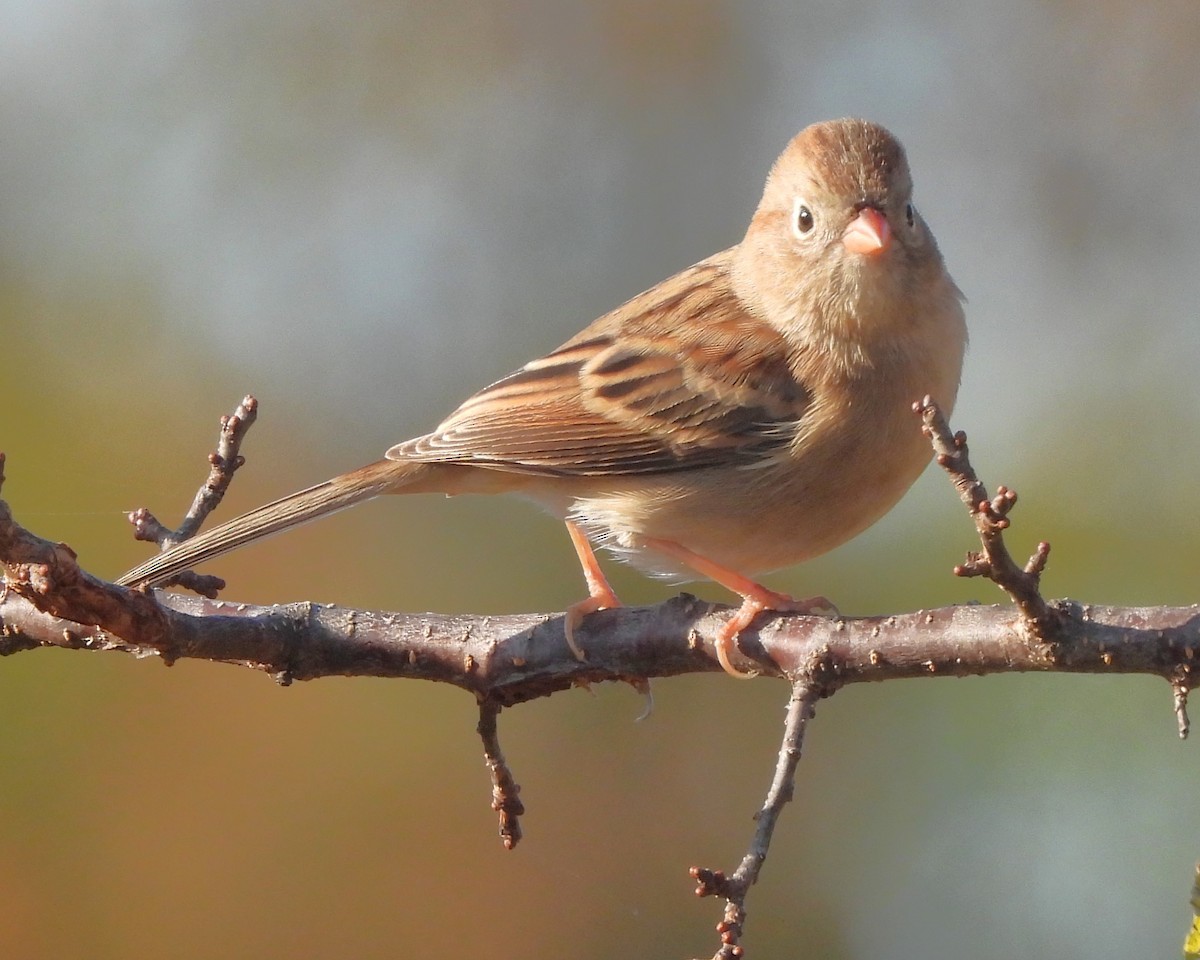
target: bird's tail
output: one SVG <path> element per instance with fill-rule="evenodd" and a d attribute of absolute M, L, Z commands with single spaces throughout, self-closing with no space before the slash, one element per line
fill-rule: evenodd
<path fill-rule="evenodd" d="M 203 562 L 212 559 L 253 541 L 267 537 L 407 485 L 410 475 L 421 472 L 425 465 L 384 459 L 264 505 L 198 535 L 161 553 L 119 577 L 115 582 L 127 586 L 158 584 Z"/>

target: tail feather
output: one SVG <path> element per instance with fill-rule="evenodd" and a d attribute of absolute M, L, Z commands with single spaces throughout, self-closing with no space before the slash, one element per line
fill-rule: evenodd
<path fill-rule="evenodd" d="M 115 582 L 122 585 L 156 585 L 203 562 L 224 554 L 246 544 L 328 515 L 395 489 L 403 484 L 405 463 L 385 459 L 261 506 L 165 551 L 122 575 Z"/>

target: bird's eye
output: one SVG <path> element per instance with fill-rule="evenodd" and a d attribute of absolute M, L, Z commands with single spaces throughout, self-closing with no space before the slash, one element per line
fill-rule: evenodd
<path fill-rule="evenodd" d="M 809 233 L 813 229 L 815 221 L 810 208 L 801 200 L 797 198 L 794 204 L 792 227 L 794 234 L 799 237 Z"/>
<path fill-rule="evenodd" d="M 905 214 L 907 225 L 910 227 L 914 226 L 915 222 L 915 211 L 912 204 L 910 203 L 906 205 Z"/>

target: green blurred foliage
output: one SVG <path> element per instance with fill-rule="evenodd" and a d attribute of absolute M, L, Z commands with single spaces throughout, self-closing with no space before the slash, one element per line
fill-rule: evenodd
<path fill-rule="evenodd" d="M 228 510 L 247 507 L 355 465 L 432 423 L 458 399 L 670 271 L 738 239 L 765 167 L 783 141 L 808 120 L 861 111 L 893 125 L 910 144 L 921 198 L 970 303 L 974 342 L 955 424 L 968 429 L 983 478 L 1023 494 L 1009 543 L 1019 556 L 1044 537 L 1054 544 L 1046 592 L 1101 603 L 1194 603 L 1198 520 L 1188 506 L 1198 463 L 1195 199 L 1184 189 L 1195 153 L 1197 8 L 1192 4 L 1038 6 L 852 4 L 834 13 L 767 4 L 573 4 L 171 3 L 137 12 L 66 0 L 1 7 L 0 318 L 5 359 L 0 444 L 9 457 L 4 494 L 23 524 L 76 548 L 90 570 L 112 575 L 141 557 L 121 514 L 144 503 L 173 523 L 203 475 L 218 416 L 251 389 L 263 403 Z M 501 733 L 529 809 L 519 849 L 500 849 L 469 697 L 431 685 L 333 679 L 286 688 L 232 667 L 41 651 L 2 663 L 0 695 L 9 723 L 0 758 L 0 955 L 19 958 L 284 957 L 709 955 L 718 907 L 691 899 L 688 865 L 732 866 L 741 855 L 770 772 L 786 699 L 781 685 L 702 677 L 656 683 L 654 717 L 637 725 L 638 695 L 616 686 L 558 696 L 504 713 Z M 852 957 L 1166 956 L 1177 950 L 1197 840 L 1181 824 L 1200 787 L 1193 747 L 1176 742 L 1168 689 L 1143 678 L 1017 677 L 909 682 L 846 690 L 818 709 L 793 802 L 751 904 L 749 946 L 759 954 Z M 222 560 L 232 598 L 262 602 L 310 599 L 376 608 L 493 612 L 563 608 L 582 588 L 561 527 L 522 502 L 403 498 L 371 505 Z M 779 589 L 829 595 L 853 615 L 1000 598 L 992 586 L 949 576 L 974 536 L 950 488 L 932 470 L 891 517 L 836 554 L 768 578 Z M 656 602 L 674 590 L 617 569 L 613 581 L 628 603 Z"/>

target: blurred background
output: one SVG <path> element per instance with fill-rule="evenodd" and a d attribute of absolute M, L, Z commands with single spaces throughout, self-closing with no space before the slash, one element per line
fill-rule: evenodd
<path fill-rule="evenodd" d="M 954 426 L 968 430 L 983 479 L 1020 490 L 1013 553 L 1052 541 L 1046 593 L 1100 603 L 1179 604 L 1200 601 L 1195 477 L 1200 466 L 1200 195 L 1200 6 L 1193 2 L 851 2 L 824 9 L 787 2 L 583 0 L 396 2 L 0 1 L 0 320 L 4 359 L 0 446 L 9 456 L 4 497 L 34 532 L 71 543 L 91 571 L 112 576 L 144 557 L 122 514 L 144 504 L 174 524 L 203 476 L 219 418 L 249 391 L 262 403 L 225 516 L 375 458 L 392 443 L 428 429 L 462 398 L 656 281 L 741 238 L 770 163 L 795 131 L 814 120 L 861 114 L 890 126 L 908 146 L 920 204 L 968 301 L 972 343 Z M 498 843 L 470 698 L 421 683 L 328 679 L 281 690 L 261 675 L 227 666 L 51 651 L 0 663 L 0 955 L 15 958 L 525 956 L 711 956 L 720 904 L 692 898 L 689 865 L 735 866 L 769 777 L 788 693 L 782 684 L 707 677 L 658 682 L 654 717 L 635 725 L 641 701 L 624 686 L 564 694 L 504 714 L 501 735 L 528 805 L 525 842 L 509 854 Z M 1200 832 L 1188 827 L 1200 786 L 1200 747 L 1177 741 L 1168 688 L 1146 678 L 1007 677 L 850 688 L 820 707 L 797 789 L 752 902 L 747 945 L 756 956 L 1121 958 L 1179 955 Z M 562 527 L 519 501 L 400 498 L 367 506 L 219 561 L 230 599 L 459 612 L 558 610 L 581 595 L 582 583 Z M 779 590 L 830 595 L 850 615 L 1000 599 L 992 586 L 950 576 L 974 534 L 948 482 L 931 470 L 890 517 L 836 554 L 768 579 Z M 673 589 L 615 569 L 614 584 L 628 603 L 657 602 Z"/>

